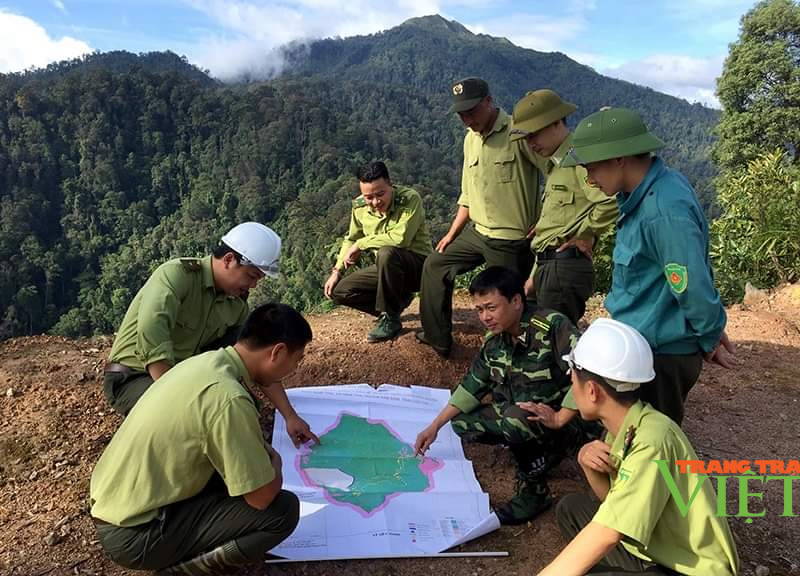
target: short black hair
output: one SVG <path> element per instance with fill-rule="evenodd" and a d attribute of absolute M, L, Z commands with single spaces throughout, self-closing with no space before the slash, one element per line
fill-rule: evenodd
<path fill-rule="evenodd" d="M 312 330 L 306 319 L 296 310 L 290 306 L 279 303 L 267 303 L 259 306 L 252 311 L 246 319 L 238 337 L 237 342 L 244 344 L 248 349 L 258 349 L 279 343 L 284 343 L 291 352 L 301 349 L 312 340 Z"/>
<path fill-rule="evenodd" d="M 628 407 L 636 403 L 641 397 L 641 387 L 634 390 L 621 392 L 617 390 L 609 384 L 606 378 L 587 370 L 583 369 L 575 368 L 576 374 L 579 381 L 583 386 L 589 380 L 596 382 L 605 392 L 611 399 L 624 406 Z"/>
<path fill-rule="evenodd" d="M 510 301 L 515 295 L 519 295 L 525 302 L 524 283 L 520 275 L 513 270 L 499 266 L 491 266 L 479 273 L 471 282 L 469 288 L 469 292 L 471 296 L 477 295 L 484 295 L 494 290 L 500 292 L 504 297 Z"/>
<path fill-rule="evenodd" d="M 218 246 L 214 250 L 212 253 L 212 256 L 217 259 L 221 259 L 228 253 L 232 253 L 237 263 L 241 263 L 242 255 L 228 246 L 228 245 L 221 241 Z"/>
<path fill-rule="evenodd" d="M 370 183 L 382 178 L 389 182 L 391 181 L 388 169 L 384 162 L 380 161 L 374 161 L 362 165 L 357 172 L 357 177 L 360 182 L 365 183 Z"/>

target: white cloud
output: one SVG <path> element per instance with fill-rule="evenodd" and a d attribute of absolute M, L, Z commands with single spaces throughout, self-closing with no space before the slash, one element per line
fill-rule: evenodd
<path fill-rule="evenodd" d="M 66 8 L 62 0 L 52 0 L 52 2 L 53 6 L 63 13 L 67 12 Z"/>
<path fill-rule="evenodd" d="M 505 37 L 518 46 L 546 52 L 561 51 L 563 46 L 569 44 L 571 40 L 580 34 L 586 28 L 586 18 L 581 14 L 567 14 L 563 16 L 552 16 L 541 14 L 517 13 L 484 20 L 479 24 L 466 26 L 473 32 Z"/>
<path fill-rule="evenodd" d="M 20 71 L 32 67 L 43 67 L 52 62 L 74 58 L 92 51 L 91 46 L 80 40 L 66 36 L 59 39 L 51 38 L 45 29 L 32 19 L 5 11 L 0 8 L 0 72 L 11 72 Z"/>
<path fill-rule="evenodd" d="M 291 3 L 279 0 L 184 0 L 192 7 L 204 13 L 223 29 L 225 35 L 209 36 L 195 52 L 194 57 L 201 67 L 208 68 L 215 76 L 226 79 L 245 73 L 259 77 L 280 70 L 280 61 L 272 50 L 291 41 L 336 36 L 344 37 L 372 33 L 392 27 L 411 17 L 437 13 L 442 10 L 437 0 L 392 0 L 379 5 L 369 0 L 352 0 L 347 3 L 336 0 L 301 0 Z M 455 0 L 456 3 L 479 2 L 486 0 Z"/>
<path fill-rule="evenodd" d="M 724 56 L 717 56 L 709 58 L 695 58 L 683 55 L 665 54 L 655 54 L 639 60 L 631 61 L 603 70 L 603 74 L 654 88 L 659 91 L 686 99 L 691 102 L 699 102 L 714 107 L 720 107 L 715 94 L 716 79 L 722 71 Z"/>

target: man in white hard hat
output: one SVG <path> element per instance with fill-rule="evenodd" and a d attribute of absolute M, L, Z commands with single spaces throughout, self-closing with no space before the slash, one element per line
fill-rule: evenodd
<path fill-rule="evenodd" d="M 234 227 L 226 234 L 212 254 L 203 258 L 179 258 L 168 261 L 157 268 L 131 302 L 118 331 L 105 368 L 104 391 L 107 399 L 116 412 L 127 415 L 151 384 L 178 362 L 204 351 L 232 344 L 248 313 L 247 295 L 263 276 L 277 276 L 281 245 L 281 238 L 265 225 L 254 222 L 245 222 Z"/>
<path fill-rule="evenodd" d="M 725 576 L 737 574 L 739 562 L 732 534 L 725 518 L 716 516 L 717 497 L 707 477 L 679 469 L 676 461 L 699 459 L 688 439 L 675 422 L 639 399 L 641 386 L 648 386 L 655 377 L 652 351 L 644 337 L 632 327 L 612 319 L 598 319 L 588 329 L 565 359 L 570 366 L 573 398 L 582 418 L 601 421 L 608 431 L 605 439 L 588 443 L 581 448 L 577 459 L 599 503 L 585 494 L 569 494 L 558 503 L 556 515 L 560 528 L 570 543 L 540 574 L 563 576 L 586 574 L 672 574 Z M 682 503 L 691 503 L 688 509 L 681 510 Z M 538 420 L 546 425 L 550 419 Z"/>

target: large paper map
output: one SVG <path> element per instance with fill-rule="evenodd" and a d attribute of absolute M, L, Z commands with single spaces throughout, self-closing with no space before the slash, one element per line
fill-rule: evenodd
<path fill-rule="evenodd" d="M 331 428 L 320 433 L 321 444 L 311 446 L 298 456 L 298 463 L 303 481 L 309 486 L 315 486 L 323 489 L 330 503 L 349 506 L 363 516 L 368 517 L 381 510 L 394 498 L 403 493 L 428 491 L 434 487 L 433 473 L 445 464 L 440 461 L 429 458 L 418 458 L 413 455 L 413 446 L 403 442 L 385 421 L 374 421 L 343 411 Z"/>
<path fill-rule="evenodd" d="M 284 420 L 276 413 L 273 444 L 283 459 L 284 487 L 298 495 L 301 501 L 301 520 L 296 532 L 271 553 L 295 560 L 312 560 L 428 554 L 436 553 L 496 529 L 499 525 L 495 515 L 490 512 L 488 496 L 480 489 L 470 462 L 465 459 L 460 441 L 448 424 L 424 458 L 413 455 L 413 443 L 418 432 L 428 424 L 447 402 L 450 392 L 433 388 L 383 385 L 377 389 L 365 384 L 291 389 L 287 391 L 294 407 L 321 439 L 320 445 L 311 444 L 295 449 L 286 434 Z"/>

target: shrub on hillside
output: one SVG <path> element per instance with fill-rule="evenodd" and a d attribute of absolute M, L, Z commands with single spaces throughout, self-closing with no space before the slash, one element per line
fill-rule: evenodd
<path fill-rule="evenodd" d="M 711 256 L 714 263 L 717 284 L 725 300 L 729 302 L 742 300 L 746 281 L 765 289 L 783 282 L 797 282 L 800 278 L 800 167 L 790 162 L 784 152 L 763 153 L 743 167 L 730 170 L 719 177 L 717 185 L 718 200 L 723 214 L 711 224 Z"/>

